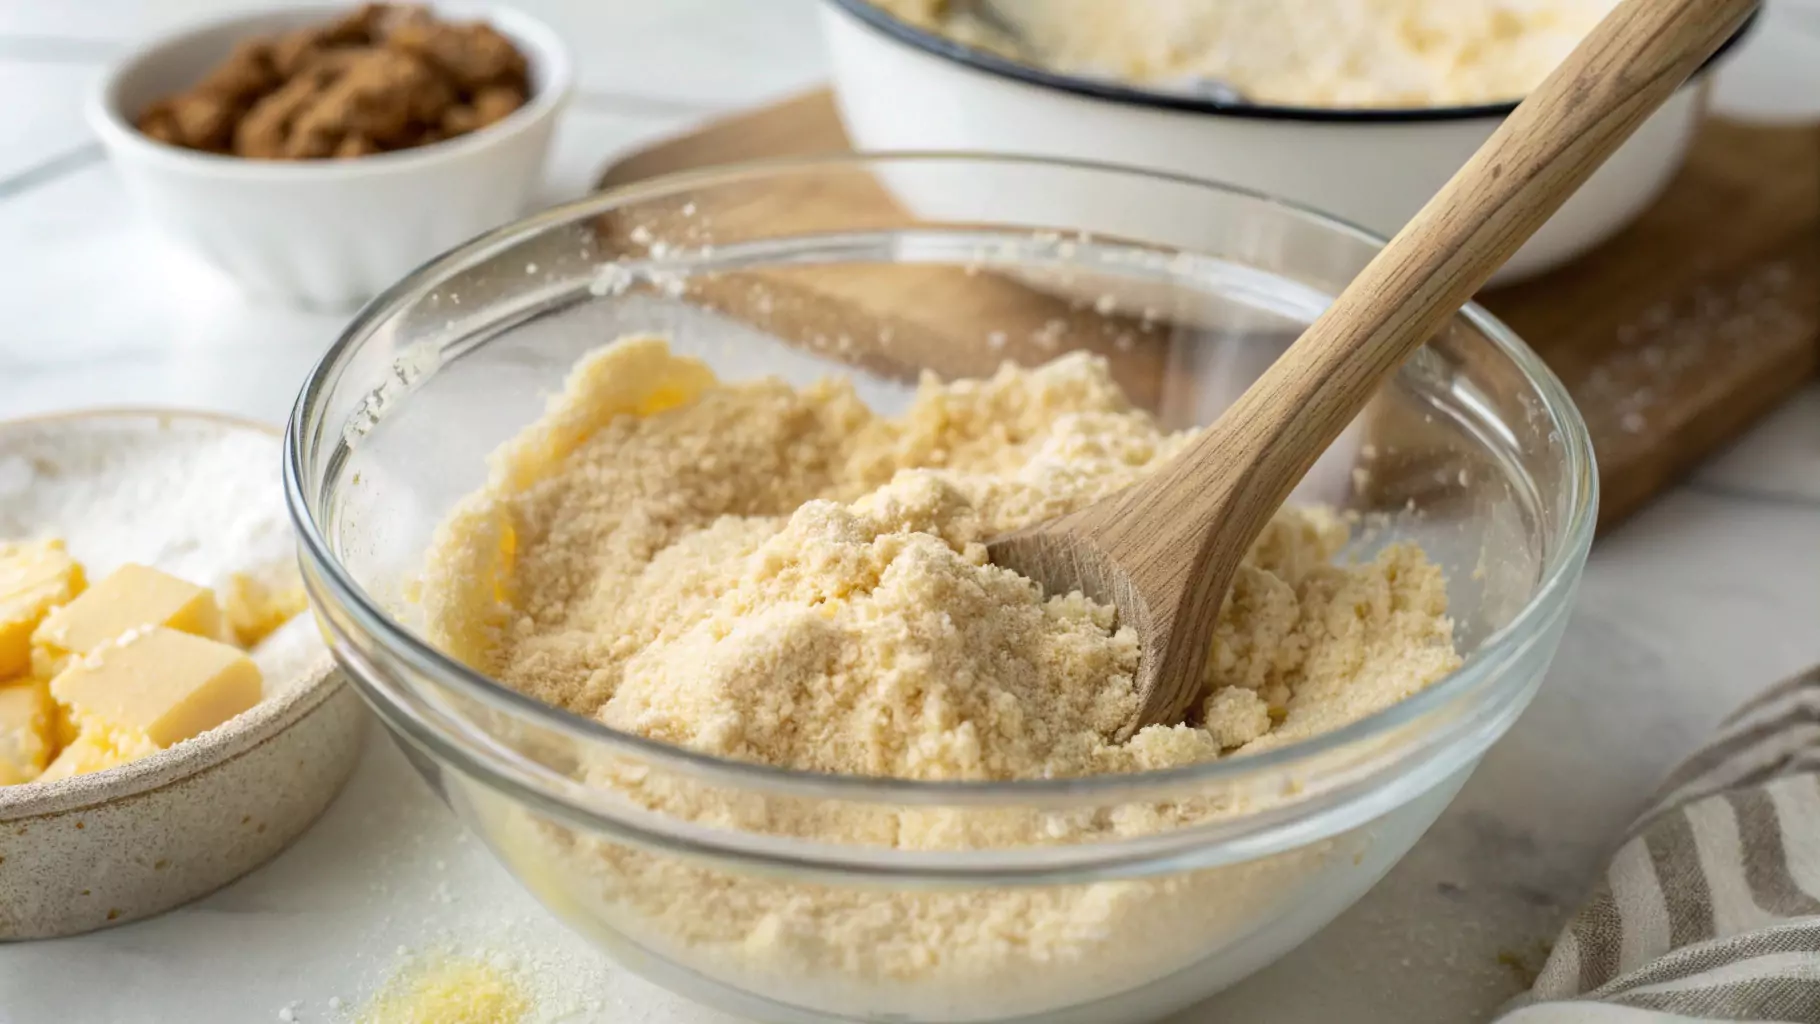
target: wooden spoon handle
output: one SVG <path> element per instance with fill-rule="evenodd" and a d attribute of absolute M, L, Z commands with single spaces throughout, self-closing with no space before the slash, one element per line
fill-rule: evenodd
<path fill-rule="evenodd" d="M 1210 491 L 1220 491 L 1228 535 L 1254 537 L 1322 452 L 1360 411 L 1382 381 L 1449 319 L 1614 150 L 1744 22 L 1757 0 L 1624 0 L 1508 118 L 1477 153 L 1386 246 L 1284 355 L 1251 386 L 1188 453 L 1131 493 L 1114 523 L 1176 524 L 1173 538 L 1156 538 L 1180 557 L 1204 516 Z"/>

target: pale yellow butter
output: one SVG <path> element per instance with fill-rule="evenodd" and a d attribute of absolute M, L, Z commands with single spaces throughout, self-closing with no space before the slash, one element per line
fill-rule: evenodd
<path fill-rule="evenodd" d="M 65 745 L 36 781 L 48 782 L 111 768 L 156 752 L 160 748 L 143 734 L 130 729 L 113 728 L 101 723 L 91 723 Z"/>
<path fill-rule="evenodd" d="M 24 675 L 31 669 L 31 641 L 34 631 L 52 610 L 73 600 L 83 591 L 85 580 L 82 568 L 67 552 L 61 540 L 49 540 L 33 543 L 0 543 L 0 680 Z"/>
<path fill-rule="evenodd" d="M 128 752 L 128 758 L 189 739 L 252 707 L 261 697 L 262 679 L 256 664 L 234 646 L 169 628 L 159 627 L 128 634 L 74 662 L 50 684 L 52 696 L 69 708 L 80 733 L 71 747 Z"/>
<path fill-rule="evenodd" d="M 72 655 L 84 655 L 132 630 L 148 627 L 163 627 L 200 637 L 221 638 L 228 636 L 220 608 L 212 591 L 145 566 L 126 564 L 44 619 L 31 638 L 34 646 L 33 672 L 50 677 L 60 673 Z"/>
<path fill-rule="evenodd" d="M 0 785 L 11 785 L 33 781 L 45 768 L 56 746 L 53 704 L 44 680 L 26 679 L 0 685 Z"/>
<path fill-rule="evenodd" d="M 222 595 L 222 601 L 227 621 L 240 646 L 250 649 L 307 607 L 307 599 L 300 582 L 291 582 L 281 586 L 275 586 L 250 576 L 237 573 L 230 577 Z"/>

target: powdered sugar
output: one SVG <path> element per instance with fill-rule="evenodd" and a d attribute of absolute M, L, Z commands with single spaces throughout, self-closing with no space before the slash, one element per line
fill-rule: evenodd
<path fill-rule="evenodd" d="M 277 437 L 259 429 L 199 417 L 124 414 L 36 421 L 0 430 L 0 537 L 14 539 L 59 535 L 95 579 L 126 562 L 139 562 L 194 582 L 219 589 L 235 571 L 264 578 L 287 570 L 294 558 L 294 542 L 284 507 Z"/>
<path fill-rule="evenodd" d="M 0 540 L 62 537 L 93 580 L 103 577 L 125 562 L 137 562 L 221 591 L 232 575 L 239 572 L 277 587 L 295 579 L 295 542 L 283 502 L 279 437 L 263 429 L 199 415 L 120 413 L 51 418 L 0 426 Z M 253 654 L 267 680 L 266 695 L 280 692 L 325 656 L 319 636 L 304 617 L 273 633 Z"/>

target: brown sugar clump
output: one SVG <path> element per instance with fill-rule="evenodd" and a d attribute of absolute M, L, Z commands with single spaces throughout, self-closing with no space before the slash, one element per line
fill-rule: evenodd
<path fill-rule="evenodd" d="M 216 97 L 230 104 L 245 104 L 280 85 L 283 79 L 275 64 L 271 45 L 261 40 L 251 40 L 239 44 L 226 62 L 216 68 L 197 86 L 196 91 Z"/>
<path fill-rule="evenodd" d="M 234 129 L 232 153 L 238 156 L 271 159 L 282 158 L 294 123 L 331 79 L 330 68 L 319 66 L 289 80 L 285 85 L 262 99 L 242 118 Z"/>
<path fill-rule="evenodd" d="M 483 23 L 458 24 L 439 22 L 426 15 L 402 18 L 388 28 L 385 40 L 388 46 L 423 57 L 462 90 L 473 93 L 496 85 L 522 89 L 526 77 L 526 60 L 504 37 Z"/>
<path fill-rule="evenodd" d="M 529 101 L 528 62 L 509 40 L 484 22 L 456 23 L 438 21 L 426 8 L 415 5 L 367 4 L 330 23 L 240 43 L 230 57 L 189 90 L 153 103 L 138 117 L 138 129 L 161 142 L 193 149 L 255 159 L 341 159 L 412 148 L 476 131 L 504 119 Z"/>
<path fill-rule="evenodd" d="M 237 124 L 255 100 L 279 87 L 283 81 L 274 64 L 272 45 L 263 40 L 253 40 L 240 43 L 229 57 L 188 92 L 156 102 L 142 114 L 138 125 L 143 132 L 165 142 L 213 152 L 230 152 Z"/>
<path fill-rule="evenodd" d="M 348 136 L 362 136 L 380 150 L 402 148 L 421 133 L 425 125 L 440 123 L 442 112 L 452 107 L 454 91 L 425 63 L 405 53 L 384 49 L 354 51 L 333 71 L 324 87 L 314 92 L 292 122 L 281 155 L 292 160 L 332 156 Z"/>
<path fill-rule="evenodd" d="M 301 72 L 304 66 L 327 50 L 370 47 L 380 39 L 378 32 L 383 16 L 388 9 L 385 5 L 368 4 L 333 22 L 287 33 L 272 42 L 275 65 L 281 75 L 288 78 Z"/>
<path fill-rule="evenodd" d="M 491 86 L 477 92 L 471 105 L 459 104 L 444 111 L 440 127 L 448 136 L 464 134 L 497 122 L 523 105 L 525 98 L 521 91 L 511 86 Z"/>

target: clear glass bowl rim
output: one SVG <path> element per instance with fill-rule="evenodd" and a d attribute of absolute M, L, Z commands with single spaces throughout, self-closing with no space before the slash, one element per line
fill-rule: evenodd
<path fill-rule="evenodd" d="M 1121 801 L 1157 789 L 1225 782 L 1292 769 L 1354 744 L 1362 744 L 1480 695 L 1486 700 L 1525 681 L 1497 670 L 1523 652 L 1569 601 L 1595 527 L 1598 488 L 1590 434 L 1564 385 L 1531 349 L 1485 308 L 1470 302 L 1458 314 L 1519 369 L 1561 440 L 1568 517 L 1548 538 L 1540 582 L 1526 606 L 1464 658 L 1462 666 L 1415 696 L 1333 731 L 1269 751 L 1158 771 L 1061 779 L 990 781 L 934 781 L 818 773 L 719 758 L 622 731 L 538 701 L 471 669 L 415 635 L 372 600 L 336 557 L 318 522 L 317 508 L 304 485 L 330 392 L 341 371 L 377 328 L 452 276 L 552 229 L 626 206 L 694 189 L 818 172 L 853 172 L 890 163 L 1026 166 L 1121 175 L 1208 189 L 1260 204 L 1379 248 L 1386 240 L 1375 233 L 1304 205 L 1225 183 L 1107 162 L 967 152 L 878 152 L 749 161 L 659 176 L 551 207 L 476 237 L 422 265 L 362 308 L 308 374 L 285 430 L 283 472 L 287 503 L 307 566 L 347 616 L 378 645 L 438 686 L 591 747 L 713 782 L 789 795 L 927 806 L 1022 805 L 1039 798 L 1098 798 Z M 414 731 L 419 739 L 444 738 L 432 727 Z M 1480 694 L 1488 680 L 1505 684 L 1491 695 Z M 449 757 L 455 745 L 439 741 L 439 753 Z M 561 796 L 542 791 L 543 799 L 569 805 Z M 996 229 L 1022 237 L 1037 229 Z"/>

